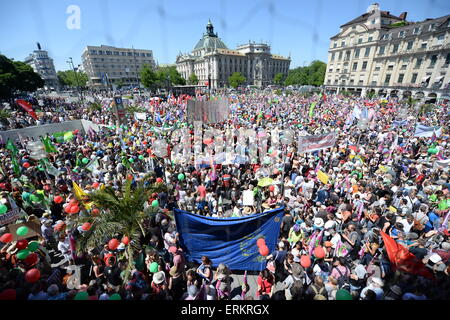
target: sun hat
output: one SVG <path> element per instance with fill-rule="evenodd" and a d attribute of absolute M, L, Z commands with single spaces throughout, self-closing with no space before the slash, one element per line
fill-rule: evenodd
<path fill-rule="evenodd" d="M 355 268 L 355 273 L 358 277 L 358 279 L 364 279 L 367 273 L 367 272 L 364 266 L 360 264 L 358 264 Z"/>
<path fill-rule="evenodd" d="M 382 279 L 377 277 L 374 277 L 371 279 L 372 283 L 376 284 L 381 287 L 385 284 L 384 283 Z"/>
<path fill-rule="evenodd" d="M 314 221 L 314 225 L 318 228 L 320 228 L 324 226 L 324 222 L 322 218 L 315 218 Z"/>
<path fill-rule="evenodd" d="M 153 282 L 156 284 L 160 284 L 164 282 L 165 280 L 165 275 L 164 271 L 160 271 L 156 273 L 153 276 Z"/>

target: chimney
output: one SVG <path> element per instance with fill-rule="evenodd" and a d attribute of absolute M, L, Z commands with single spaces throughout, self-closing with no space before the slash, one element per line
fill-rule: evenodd
<path fill-rule="evenodd" d="M 399 17 L 402 21 L 406 21 L 407 12 L 402 12 L 404 13 L 401 13 Z"/>

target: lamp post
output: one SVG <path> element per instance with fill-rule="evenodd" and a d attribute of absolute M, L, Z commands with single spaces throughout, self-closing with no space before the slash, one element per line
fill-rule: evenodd
<path fill-rule="evenodd" d="M 69 57 L 69 60 L 67 62 L 74 72 L 77 84 L 77 91 L 79 95 L 81 102 L 83 102 L 83 97 L 82 93 L 80 89 L 80 85 L 77 72 L 74 66 L 72 57 Z"/>

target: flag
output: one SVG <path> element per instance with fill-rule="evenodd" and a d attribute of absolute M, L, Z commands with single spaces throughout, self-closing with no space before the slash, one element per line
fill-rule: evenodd
<path fill-rule="evenodd" d="M 260 271 L 266 268 L 266 258 L 260 254 L 256 243 L 259 238 L 264 238 L 270 253 L 275 249 L 280 230 L 281 220 L 284 213 L 284 207 L 261 213 L 243 217 L 233 218 L 214 218 L 202 216 L 178 209 L 175 209 L 175 217 L 177 229 L 180 235 L 180 243 L 188 261 L 201 263 L 201 257 L 205 255 L 210 258 L 214 267 L 216 267 L 221 263 L 226 263 L 231 270 L 254 270 Z"/>
<path fill-rule="evenodd" d="M 313 117 L 313 112 L 315 107 L 317 103 L 318 102 L 315 102 L 311 103 L 309 111 L 309 116 L 310 118 Z"/>
<path fill-rule="evenodd" d="M 46 157 L 45 159 L 41 160 L 43 161 L 43 165 L 48 174 L 57 177 L 62 174 L 61 173 L 61 172 L 52 165 Z"/>
<path fill-rule="evenodd" d="M 87 203 L 83 201 L 85 198 L 88 197 L 88 194 L 82 189 L 73 181 L 73 191 L 77 199 L 84 202 L 83 203 L 83 205 L 87 208 L 85 209 L 90 209 L 93 203 L 91 202 L 89 202 Z"/>
<path fill-rule="evenodd" d="M 8 138 L 6 146 L 6 149 L 11 150 L 11 152 L 14 156 L 18 153 L 18 149 L 10 138 Z"/>
<path fill-rule="evenodd" d="M 21 106 L 24 110 L 28 112 L 28 114 L 36 120 L 38 120 L 38 118 L 30 103 L 22 99 L 17 99 L 16 102 L 19 106 Z"/>
<path fill-rule="evenodd" d="M 86 169 L 92 172 L 100 167 L 98 160 L 98 158 L 96 157 L 92 160 L 86 165 Z"/>
<path fill-rule="evenodd" d="M 366 107 L 364 107 L 361 112 L 361 118 L 366 119 L 368 119 L 369 118 L 368 113 L 368 108 Z"/>
<path fill-rule="evenodd" d="M 318 178 L 323 184 L 327 184 L 329 179 L 329 176 L 322 171 L 320 170 L 317 171 L 317 176 Z"/>
<path fill-rule="evenodd" d="M 408 124 L 408 120 L 406 119 L 404 120 L 395 120 L 392 122 L 392 126 L 403 126 Z"/>
<path fill-rule="evenodd" d="M 56 132 L 52 134 L 55 138 L 58 143 L 63 143 L 64 141 L 64 132 Z"/>
<path fill-rule="evenodd" d="M 380 231 L 390 262 L 394 269 L 398 269 L 409 273 L 422 276 L 428 278 L 433 278 L 432 274 L 426 267 L 421 260 L 420 260 L 406 248 L 397 242 L 383 231 Z"/>
<path fill-rule="evenodd" d="M 46 138 L 42 138 L 42 141 L 44 145 L 46 153 L 56 153 L 57 151 L 56 147 L 53 145 L 49 137 L 44 137 Z"/>
<path fill-rule="evenodd" d="M 440 137 L 442 133 L 442 127 L 429 127 L 421 124 L 417 124 L 415 130 L 414 137 L 434 137 L 432 136 Z"/>
<path fill-rule="evenodd" d="M 63 134 L 64 139 L 64 143 L 66 141 L 69 141 L 73 139 L 74 137 L 73 133 L 71 132 L 73 131 L 68 131 Z"/>

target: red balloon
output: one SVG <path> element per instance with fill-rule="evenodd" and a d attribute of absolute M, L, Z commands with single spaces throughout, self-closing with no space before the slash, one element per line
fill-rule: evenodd
<path fill-rule="evenodd" d="M 307 255 L 302 255 L 300 259 L 300 262 L 301 266 L 305 268 L 309 268 L 311 265 L 311 260 L 309 256 Z"/>
<path fill-rule="evenodd" d="M 117 248 L 120 244 L 120 242 L 116 239 L 111 239 L 108 244 L 108 247 L 112 250 L 118 249 Z"/>
<path fill-rule="evenodd" d="M 29 254 L 25 260 L 24 259 L 25 263 L 29 266 L 32 266 L 36 264 L 38 262 L 39 258 L 39 257 L 36 253 L 32 252 L 34 253 Z"/>
<path fill-rule="evenodd" d="M 275 187 L 272 185 L 269 186 L 269 191 L 272 192 L 275 190 Z"/>
<path fill-rule="evenodd" d="M 269 253 L 269 249 L 265 244 L 263 247 L 262 245 L 259 249 L 259 253 L 263 256 L 267 256 Z"/>
<path fill-rule="evenodd" d="M 265 239 L 263 238 L 259 238 L 256 243 L 258 244 L 256 245 L 260 248 L 262 246 L 266 245 Z"/>
<path fill-rule="evenodd" d="M 26 162 L 23 164 L 24 169 L 25 168 L 29 168 L 30 167 L 30 163 Z"/>
<path fill-rule="evenodd" d="M 122 239 L 122 243 L 126 245 L 128 245 L 130 241 L 128 237 L 126 236 L 125 235 Z"/>
<path fill-rule="evenodd" d="M 71 206 L 70 204 L 66 206 L 64 210 L 66 213 L 70 214 L 71 212 L 72 204 Z"/>
<path fill-rule="evenodd" d="M 83 230 L 86 231 L 90 230 L 91 226 L 91 224 L 87 222 L 83 224 L 82 227 Z"/>
<path fill-rule="evenodd" d="M 100 210 L 97 208 L 92 209 L 92 212 L 91 212 L 93 216 L 98 216 L 100 214 Z"/>
<path fill-rule="evenodd" d="M 78 205 L 78 201 L 76 199 L 72 199 L 69 203 L 71 205 Z"/>
<path fill-rule="evenodd" d="M 143 145 L 147 145 L 147 141 L 143 141 L 143 143 L 142 141 Z"/>
<path fill-rule="evenodd" d="M 60 204 L 58 203 L 62 203 L 64 199 L 60 196 L 56 196 L 54 199 L 54 202 Z"/>
<path fill-rule="evenodd" d="M 158 183 L 163 183 L 163 179 L 161 178 L 157 178 L 156 181 Z"/>
<path fill-rule="evenodd" d="M 7 243 L 11 242 L 13 239 L 13 235 L 10 233 L 7 233 L 3 234 L 0 238 L 0 242 Z"/>
<path fill-rule="evenodd" d="M 79 209 L 78 205 L 75 205 L 70 208 L 70 213 L 74 214 L 79 212 L 80 209 Z"/>
<path fill-rule="evenodd" d="M 319 246 L 314 249 L 314 255 L 317 259 L 321 259 L 325 257 L 325 252 L 323 248 L 324 247 Z"/>
<path fill-rule="evenodd" d="M 94 182 L 92 185 L 93 188 L 97 189 L 100 185 L 98 182 Z"/>
<path fill-rule="evenodd" d="M 27 248 L 28 246 L 28 241 L 25 239 L 21 240 L 19 240 L 16 245 L 17 249 L 22 250 Z"/>
<path fill-rule="evenodd" d="M 28 270 L 25 275 L 25 280 L 30 283 L 34 283 L 38 281 L 39 280 L 41 275 L 39 270 L 35 268 Z"/>

